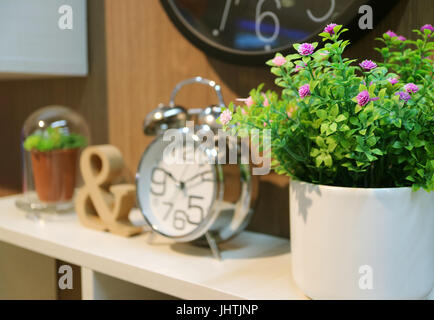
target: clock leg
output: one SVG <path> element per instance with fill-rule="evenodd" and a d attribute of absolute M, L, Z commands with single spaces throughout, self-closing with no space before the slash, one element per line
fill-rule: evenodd
<path fill-rule="evenodd" d="M 214 257 L 215 258 L 218 260 L 221 260 L 221 253 L 217 243 L 213 236 L 208 232 L 205 235 L 206 239 Z"/>
<path fill-rule="evenodd" d="M 155 238 L 155 232 L 151 231 L 150 230 L 149 235 L 147 238 L 147 242 L 148 244 L 152 244 Z"/>

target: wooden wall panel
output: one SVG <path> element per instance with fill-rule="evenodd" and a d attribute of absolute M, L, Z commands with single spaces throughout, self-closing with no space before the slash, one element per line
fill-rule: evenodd
<path fill-rule="evenodd" d="M 59 104 L 68 106 L 82 114 L 88 122 L 91 128 L 92 142 L 97 143 L 104 143 L 108 141 L 107 119 L 106 72 L 105 43 L 104 0 L 89 0 L 88 4 L 89 8 L 89 43 L 90 65 L 90 77 L 84 78 L 28 80 L 0 81 L 0 184 L 0 195 L 15 193 L 21 191 L 21 162 L 20 137 L 22 124 L 31 113 L 41 107 L 54 104 Z"/>
<path fill-rule="evenodd" d="M 189 43 L 170 22 L 158 1 L 128 0 L 129 1 L 106 0 L 107 50 L 108 77 L 109 125 L 110 142 L 119 147 L 123 152 L 127 166 L 127 174 L 132 180 L 141 154 L 151 140 L 142 134 L 142 124 L 145 116 L 161 102 L 168 102 L 170 94 L 175 85 L 183 79 L 199 75 L 214 80 L 222 85 L 223 94 L 227 102 L 239 97 L 247 97 L 249 90 L 264 81 L 271 86 L 273 80 L 266 69 L 230 65 L 210 58 Z M 271 189 L 263 187 L 259 204 L 265 214 L 274 214 L 275 218 L 260 229 L 272 233 L 286 235 L 288 228 L 287 223 L 283 226 L 276 222 L 280 214 L 287 215 L 288 210 L 287 201 L 282 201 L 283 207 L 275 208 L 274 212 L 267 213 L 271 194 L 280 194 L 280 198 L 287 197 L 287 178 L 273 177 L 281 183 L 273 184 Z M 181 91 L 177 103 L 190 107 L 201 107 L 217 101 L 214 92 L 202 86 L 192 86 Z M 253 225 L 263 223 L 253 221 Z M 268 194 L 267 190 L 274 192 Z"/>
<path fill-rule="evenodd" d="M 199 75 L 212 79 L 221 84 L 226 102 L 239 97 L 247 96 L 250 89 L 262 82 L 272 84 L 273 78 L 265 68 L 244 67 L 227 64 L 208 57 L 188 42 L 176 29 L 167 17 L 158 1 L 130 0 L 126 1 L 114 0 L 106 0 L 106 7 L 108 82 L 109 141 L 119 147 L 124 154 L 128 173 L 132 179 L 141 155 L 150 140 L 143 135 L 141 130 L 143 120 L 147 114 L 161 102 L 168 102 L 170 93 L 176 83 L 186 78 Z M 408 36 L 410 30 L 426 23 L 433 22 L 433 0 L 403 0 L 389 12 L 387 16 L 372 32 L 362 31 L 365 35 L 350 49 L 348 56 L 363 58 L 375 57 L 374 51 L 366 49 L 372 46 L 374 39 L 389 28 Z M 256 213 L 249 228 L 282 236 L 288 236 L 288 179 L 271 175 L 261 178 L 260 195 Z M 212 92 L 192 87 L 181 92 L 178 102 L 182 105 L 193 107 L 203 106 L 216 100 Z"/>

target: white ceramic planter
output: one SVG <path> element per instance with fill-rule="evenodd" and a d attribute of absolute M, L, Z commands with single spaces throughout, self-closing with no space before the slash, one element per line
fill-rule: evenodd
<path fill-rule="evenodd" d="M 290 210 L 292 269 L 295 282 L 306 295 L 314 299 L 424 299 L 429 295 L 434 285 L 434 192 L 428 193 L 423 190 L 414 192 L 409 188 L 394 188 L 374 189 L 346 188 L 315 185 L 291 180 L 290 191 Z"/>

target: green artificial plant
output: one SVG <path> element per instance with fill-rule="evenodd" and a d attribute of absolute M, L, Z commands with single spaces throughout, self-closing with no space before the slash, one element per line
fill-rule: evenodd
<path fill-rule="evenodd" d="M 416 41 L 408 40 L 389 31 L 381 39 L 386 46 L 378 49 L 385 61 L 379 64 L 367 59 L 358 64 L 354 60 L 343 57 L 344 51 L 351 42 L 340 38 L 346 30 L 341 25 L 329 24 L 320 35 L 325 45 L 318 49 L 318 43 L 294 44 L 297 53 L 284 56 L 278 53 L 275 58 L 267 62 L 276 78 L 275 83 L 283 89 L 280 95 L 272 91 L 262 92 L 262 85 L 250 92 L 250 97 L 245 100 L 245 105 L 236 107 L 232 102 L 219 118 L 225 129 L 242 136 L 254 129 L 270 129 L 272 165 L 275 171 L 306 182 L 336 186 L 372 188 L 411 186 L 415 189 L 423 188 L 429 191 L 434 189 L 434 121 L 433 62 L 429 57 L 433 55 L 434 45 L 434 29 L 429 25 L 415 31 L 419 37 Z M 259 146 L 264 149 L 263 140 L 259 138 Z"/>

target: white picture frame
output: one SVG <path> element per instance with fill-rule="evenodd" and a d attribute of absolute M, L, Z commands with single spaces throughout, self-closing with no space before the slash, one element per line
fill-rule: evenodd
<path fill-rule="evenodd" d="M 88 75 L 87 12 L 87 0 L 0 0 L 0 79 L 23 78 L 68 77 L 84 77 Z"/>

